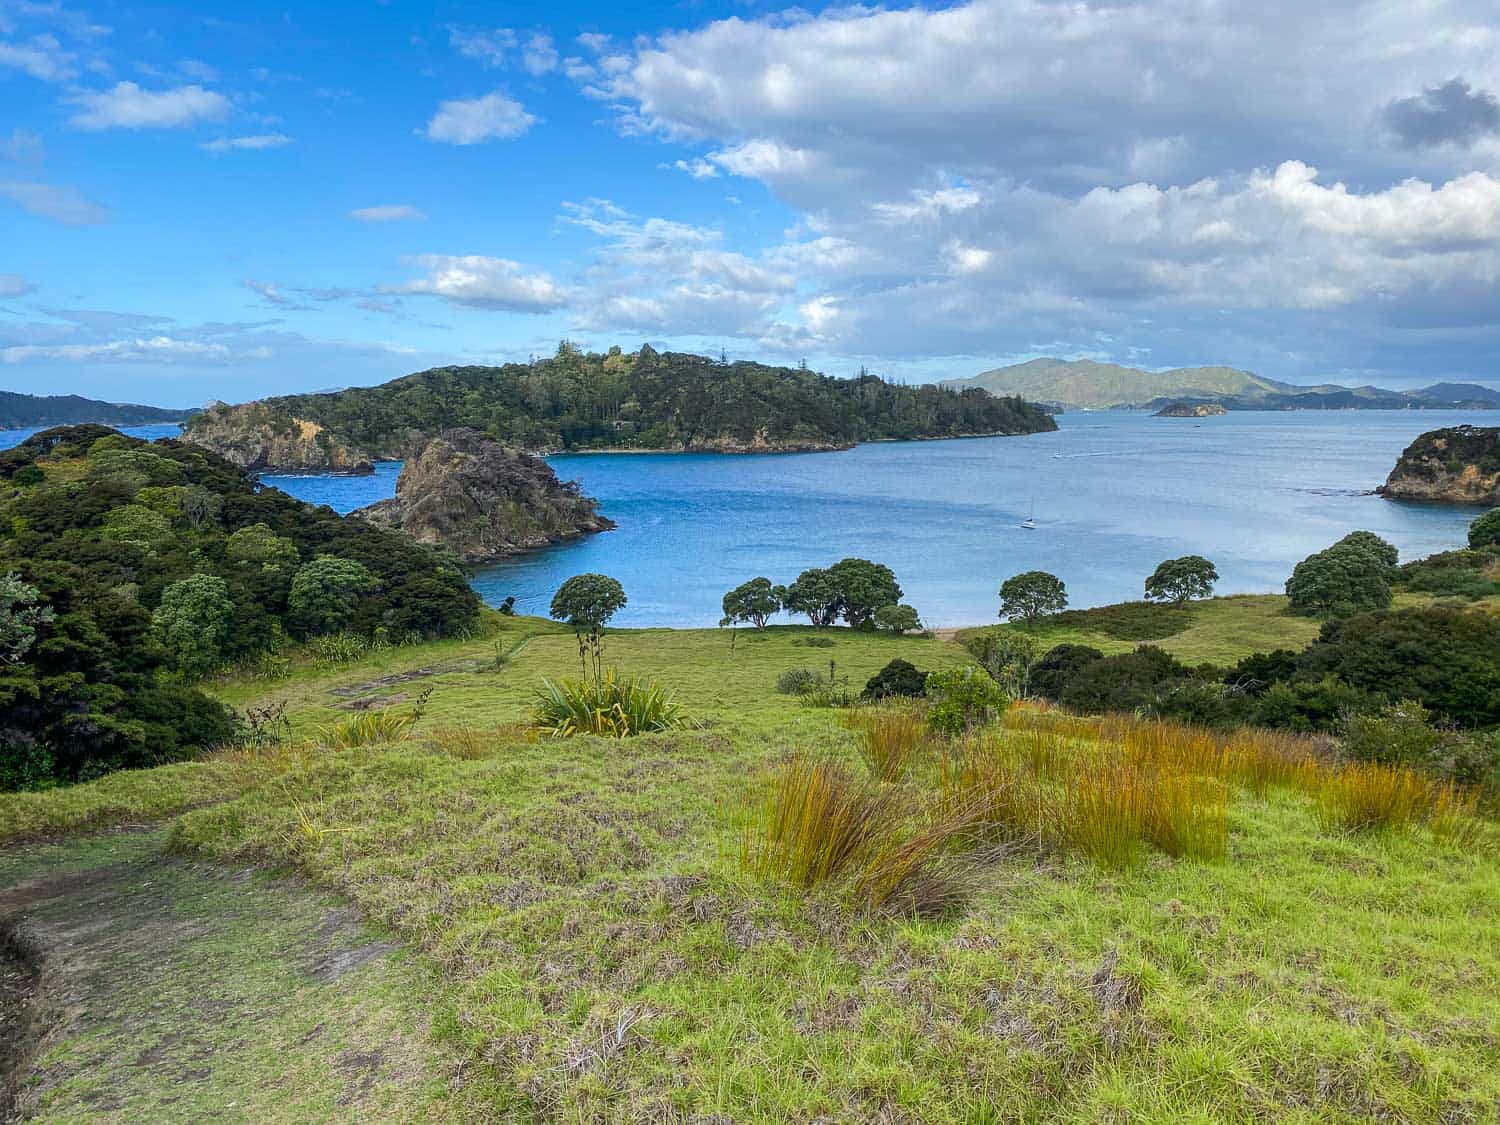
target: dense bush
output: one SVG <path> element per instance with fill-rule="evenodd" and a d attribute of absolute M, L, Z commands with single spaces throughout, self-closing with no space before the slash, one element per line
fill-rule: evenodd
<path fill-rule="evenodd" d="M 1153 705 L 1164 688 L 1189 679 L 1190 670 L 1164 650 L 1152 645 L 1143 645 L 1132 652 L 1085 662 L 1066 682 L 1060 692 L 1060 701 L 1067 707 L 1084 712 L 1123 711 L 1128 712 Z"/>
<path fill-rule="evenodd" d="M 1395 548 L 1371 532 L 1356 531 L 1330 547 L 1297 563 L 1284 588 L 1294 612 L 1334 617 L 1346 617 L 1357 613 L 1387 608 L 1392 602 L 1391 581 L 1397 577 Z"/>
<path fill-rule="evenodd" d="M 932 385 L 908 387 L 867 375 L 846 379 L 746 362 L 727 364 L 685 353 L 660 353 L 648 346 L 635 353 L 586 354 L 564 343 L 553 357 L 526 364 L 434 368 L 377 386 L 264 400 L 255 407 L 257 421 L 289 428 L 294 418 L 314 421 L 335 439 L 376 456 L 398 457 L 414 438 L 457 427 L 474 428 L 505 444 L 536 450 L 620 447 L 658 449 L 729 440 L 751 447 L 768 442 L 828 446 L 871 440 L 1050 430 L 1056 425 L 1044 411 L 1017 398 L 997 397 L 978 389 L 956 391 Z"/>
<path fill-rule="evenodd" d="M 793 695 L 802 695 L 818 684 L 821 678 L 817 671 L 807 668 L 792 668 L 779 674 L 776 684 L 776 689 L 779 693 Z"/>
<path fill-rule="evenodd" d="M 916 697 L 925 695 L 928 674 L 919 670 L 907 661 L 896 657 L 867 681 L 861 696 L 870 699 L 881 699 L 895 696 Z"/>
<path fill-rule="evenodd" d="M 1473 611 L 1434 607 L 1374 613 L 1326 624 L 1316 642 L 1299 657 L 1298 675 L 1303 678 L 1335 677 L 1354 688 L 1396 700 L 1415 700 L 1447 721 L 1470 728 L 1500 725 L 1500 617 Z"/>
<path fill-rule="evenodd" d="M 1030 688 L 1036 694 L 1055 701 L 1060 699 L 1064 685 L 1081 669 L 1092 662 L 1104 659 L 1102 651 L 1090 646 L 1075 644 L 1062 644 L 1051 649 L 1032 667 L 1030 675 Z"/>
<path fill-rule="evenodd" d="M 478 600 L 453 557 L 361 520 L 345 519 L 260 485 L 226 460 L 176 440 L 147 443 L 96 425 L 46 430 L 0 456 L 0 472 L 11 486 L 0 498 L 0 570 L 37 596 L 27 604 L 0 593 L 0 610 L 14 622 L 18 608 L 44 612 L 19 658 L 0 667 L 0 785 L 15 786 L 79 780 L 116 768 L 176 760 L 228 738 L 233 732 L 230 713 L 185 682 L 224 662 L 256 659 L 283 644 L 289 632 L 288 600 L 298 560 L 331 556 L 365 568 L 376 583 L 349 605 L 346 627 L 363 636 L 442 636 L 468 629 L 477 618 Z"/>
<path fill-rule="evenodd" d="M 1500 507 L 1491 509 L 1474 520 L 1470 525 L 1467 535 L 1469 546 L 1475 549 L 1500 545 Z"/>
<path fill-rule="evenodd" d="M 1479 599 L 1500 594 L 1500 549 L 1490 546 L 1484 548 L 1444 552 L 1408 563 L 1400 568 L 1398 583 L 1405 590 L 1453 598 Z"/>

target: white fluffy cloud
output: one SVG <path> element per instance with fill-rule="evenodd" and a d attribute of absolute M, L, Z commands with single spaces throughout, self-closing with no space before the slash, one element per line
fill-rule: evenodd
<path fill-rule="evenodd" d="M 240 136 L 228 138 L 219 138 L 199 146 L 206 151 L 218 155 L 238 151 L 260 151 L 284 147 L 293 143 L 291 137 L 278 133 Z"/>
<path fill-rule="evenodd" d="M 359 208 L 349 212 L 349 217 L 358 221 L 368 223 L 385 223 L 420 220 L 426 217 L 421 211 L 411 205 L 401 204 L 388 204 Z"/>
<path fill-rule="evenodd" d="M 440 297 L 454 304 L 475 308 L 514 312 L 545 312 L 561 307 L 567 302 L 567 293 L 544 272 L 527 273 L 518 262 L 485 256 L 425 254 L 406 259 L 407 266 L 426 272 L 426 276 L 398 285 L 381 287 L 382 292 L 397 294 L 419 294 Z"/>
<path fill-rule="evenodd" d="M 106 208 L 89 200 L 73 187 L 30 180 L 0 180 L 0 197 L 6 198 L 27 212 L 69 226 L 96 225 L 108 221 L 109 213 Z"/>
<path fill-rule="evenodd" d="M 1344 0 L 1324 5 L 1265 4 L 1228 12 L 1217 0 L 1158 0 L 1124 5 L 1072 0 L 975 0 L 950 6 L 834 9 L 754 20 L 733 18 L 639 42 L 615 64 L 593 66 L 583 89 L 617 112 L 622 131 L 675 148 L 664 167 L 756 179 L 800 217 L 785 244 L 745 251 L 754 260 L 787 268 L 797 295 L 765 319 L 848 354 L 912 357 L 1163 345 L 1163 361 L 1261 362 L 1286 375 L 1330 355 L 1329 338 L 1364 336 L 1394 355 L 1393 332 L 1464 322 L 1424 339 L 1435 355 L 1464 352 L 1487 371 L 1500 351 L 1500 101 L 1500 25 L 1488 0 L 1436 0 L 1423 6 Z M 655 267 L 641 266 L 635 283 L 617 255 L 611 285 L 638 302 L 658 286 Z"/>
<path fill-rule="evenodd" d="M 497 91 L 485 96 L 467 100 L 452 100 L 443 102 L 425 127 L 425 134 L 429 140 L 458 145 L 468 145 L 495 139 L 509 139 L 522 135 L 537 119 L 518 102 L 501 92 Z"/>
<path fill-rule="evenodd" d="M 121 81 L 107 91 L 78 94 L 72 100 L 80 109 L 69 121 L 76 127 L 87 130 L 161 128 L 179 128 L 205 121 L 221 120 L 229 114 L 232 106 L 224 96 L 195 84 L 157 91 L 146 90 L 134 83 Z"/>

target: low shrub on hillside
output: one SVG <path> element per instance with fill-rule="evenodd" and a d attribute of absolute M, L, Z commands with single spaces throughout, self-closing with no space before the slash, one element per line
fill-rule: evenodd
<path fill-rule="evenodd" d="M 993 721 L 1009 704 L 1009 697 L 984 669 L 970 665 L 929 673 L 926 683 L 927 693 L 932 702 L 927 718 L 932 728 L 951 737 Z"/>
<path fill-rule="evenodd" d="M 1194 611 L 1188 606 L 1146 601 L 1137 601 L 1087 609 L 1066 611 L 1053 615 L 1047 624 L 1111 637 L 1120 640 L 1139 642 L 1164 639 L 1180 633 L 1191 625 Z"/>
<path fill-rule="evenodd" d="M 558 738 L 584 734 L 621 738 L 679 728 L 687 724 L 685 715 L 671 692 L 650 680 L 619 677 L 611 668 L 598 676 L 579 679 L 543 680 L 537 690 L 532 715 L 534 726 Z"/>
<path fill-rule="evenodd" d="M 893 697 L 920 697 L 926 694 L 927 673 L 921 671 L 906 660 L 895 658 L 867 681 L 862 693 L 864 698 L 877 700 Z"/>
<path fill-rule="evenodd" d="M 779 674 L 776 684 L 776 691 L 782 694 L 800 695 L 807 691 L 821 679 L 818 672 L 809 668 L 792 668 Z"/>

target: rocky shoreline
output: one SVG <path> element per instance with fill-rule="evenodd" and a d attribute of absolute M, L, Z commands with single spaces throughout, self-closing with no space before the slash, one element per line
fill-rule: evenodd
<path fill-rule="evenodd" d="M 1420 435 L 1402 454 L 1383 485 L 1375 491 L 1386 498 L 1453 504 L 1500 506 L 1500 427 L 1480 427 L 1466 425 L 1430 431 Z"/>

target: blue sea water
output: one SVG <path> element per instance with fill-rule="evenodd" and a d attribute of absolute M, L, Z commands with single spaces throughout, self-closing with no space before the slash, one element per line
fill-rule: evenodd
<path fill-rule="evenodd" d="M 514 595 L 522 612 L 545 613 L 553 591 L 569 575 L 598 570 L 619 578 L 630 600 L 617 623 L 638 626 L 699 626 L 717 623 L 723 591 L 756 574 L 788 582 L 801 570 L 855 554 L 892 566 L 910 601 L 930 626 L 963 625 L 995 619 L 1000 581 L 1019 571 L 1042 568 L 1063 577 L 1073 606 L 1092 606 L 1141 596 L 1143 578 L 1164 558 L 1199 552 L 1216 561 L 1222 593 L 1278 591 L 1295 562 L 1354 529 L 1367 527 L 1395 543 L 1407 559 L 1458 546 L 1478 509 L 1393 502 L 1372 495 L 1404 447 L 1424 430 L 1463 423 L 1495 424 L 1486 412 L 1358 412 L 1238 413 L 1200 420 L 1155 418 L 1140 414 L 1061 415 L 1058 432 L 1020 437 L 864 445 L 842 453 L 763 456 L 692 454 L 561 455 L 550 460 L 560 477 L 578 479 L 619 529 L 480 570 L 473 583 L 491 605 Z M 393 494 L 400 465 L 387 462 L 367 477 L 267 476 L 266 483 L 343 513 Z M 148 438 L 176 433 L 167 425 L 127 430 Z M 1036 530 L 1020 526 L 1035 511 Z"/>
<path fill-rule="evenodd" d="M 999 582 L 1020 570 L 1045 569 L 1062 577 L 1075 607 L 1141 597 L 1143 580 L 1163 558 L 1198 552 L 1216 561 L 1224 593 L 1278 591 L 1295 562 L 1356 528 L 1369 528 L 1395 543 L 1407 559 L 1460 545 L 1476 509 L 1392 502 L 1372 495 L 1406 445 L 1423 430 L 1464 423 L 1495 424 L 1485 412 L 1356 412 L 1236 413 L 1200 421 L 1115 413 L 1063 415 L 1056 433 L 1016 437 L 863 445 L 847 452 L 766 456 L 691 454 L 561 455 L 550 459 L 560 477 L 578 479 L 619 529 L 480 570 L 473 583 L 491 605 L 514 595 L 522 612 L 545 613 L 553 591 L 569 575 L 596 570 L 618 577 L 630 598 L 617 623 L 638 626 L 703 626 L 717 623 L 723 592 L 756 574 L 788 582 L 801 570 L 855 554 L 892 566 L 909 600 L 930 626 L 973 624 L 996 619 Z M 373 478 L 267 477 L 289 493 L 345 511 L 393 494 L 398 465 L 383 465 Z M 1034 510 L 1037 529 L 1020 527 Z"/>

